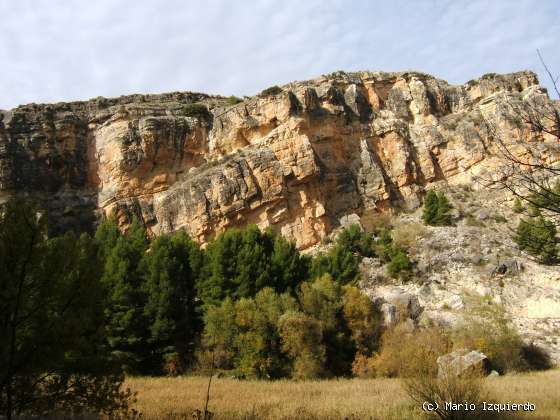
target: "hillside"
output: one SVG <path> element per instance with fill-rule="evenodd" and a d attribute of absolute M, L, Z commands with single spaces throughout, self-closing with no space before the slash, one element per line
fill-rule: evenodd
<path fill-rule="evenodd" d="M 433 322 L 453 327 L 462 324 L 473 300 L 502 304 L 527 343 L 534 343 L 547 350 L 555 361 L 560 361 L 560 276 L 556 268 L 544 266 L 518 250 L 511 238 L 520 216 L 512 211 L 512 197 L 492 189 L 492 178 L 500 174 L 501 164 L 495 126 L 515 152 L 526 153 L 514 143 L 520 142 L 548 162 L 557 162 L 557 137 L 529 132 L 511 104 L 520 109 L 545 110 L 555 106 L 533 73 L 491 74 L 457 87 L 422 73 L 338 72 L 317 79 L 270 88 L 255 97 L 240 99 L 179 92 L 159 95 L 133 95 L 112 99 L 99 98 L 84 102 L 21 106 L 0 115 L 0 200 L 22 193 L 38 200 L 48 215 L 55 233 L 69 229 L 90 231 L 103 216 L 115 211 L 120 227 L 125 229 L 136 215 L 152 235 L 184 230 L 201 244 L 228 228 L 256 224 L 262 229 L 269 228 L 294 241 L 299 249 L 312 253 L 326 249 L 340 226 L 355 222 L 363 226 L 383 214 L 394 214 L 389 222 L 402 233 L 400 239 L 414 261 L 414 282 L 393 281 L 376 258 L 363 258 L 361 286 L 382 309 L 386 326 L 408 317 L 416 324 Z M 454 207 L 453 227 L 423 227 L 420 208 L 426 189 L 446 190 Z"/>

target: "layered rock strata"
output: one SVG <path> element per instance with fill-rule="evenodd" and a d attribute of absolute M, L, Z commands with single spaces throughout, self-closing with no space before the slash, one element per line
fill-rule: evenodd
<path fill-rule="evenodd" d="M 153 234 L 183 229 L 202 243 L 226 228 L 255 223 L 263 228 L 269 227 L 295 241 L 300 250 L 313 246 L 339 225 L 340 217 L 349 214 L 363 215 L 396 207 L 415 208 L 429 185 L 442 180 L 450 184 L 470 183 L 474 177 L 498 170 L 496 127 L 504 140 L 514 145 L 521 141 L 550 160 L 558 160 L 553 150 L 559 139 L 544 133 L 527 133 L 515 109 L 551 110 L 557 107 L 531 72 L 487 76 L 457 87 L 422 73 L 338 72 L 317 79 L 290 84 L 232 105 L 228 98 L 192 93 L 126 96 L 115 99 L 99 98 L 84 102 L 43 105 L 30 104 L 2 112 L 0 124 L 0 200 L 19 192 L 31 195 L 44 205 L 56 230 L 90 229 L 102 215 L 114 211 L 124 228 L 137 215 Z M 203 104 L 209 112 L 192 103 Z"/>

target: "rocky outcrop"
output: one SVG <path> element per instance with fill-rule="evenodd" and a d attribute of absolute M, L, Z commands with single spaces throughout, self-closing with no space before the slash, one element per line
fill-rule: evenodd
<path fill-rule="evenodd" d="M 489 75 L 458 87 L 421 73 L 339 72 L 310 81 L 288 84 L 276 93 L 249 98 L 232 106 L 226 98 L 190 93 L 175 93 L 160 95 L 135 95 L 112 99 L 99 98 L 85 102 L 44 105 L 25 105 L 3 113 L 0 123 L 0 199 L 15 193 L 31 194 L 44 205 L 56 229 L 87 229 L 102 215 L 114 211 L 124 227 L 137 215 L 154 234 L 183 228 L 201 243 L 223 229 L 254 223 L 263 228 L 270 227 L 295 241 L 302 250 L 316 244 L 337 226 L 344 215 L 383 211 L 395 206 L 410 208 L 417 207 L 426 187 L 435 182 L 464 183 L 497 167 L 494 133 L 483 121 L 493 121 L 508 141 L 534 144 L 555 160 L 547 145 L 558 140 L 543 134 L 525 135 L 511 106 L 555 107 L 533 73 L 523 72 L 506 75 Z M 210 112 L 192 112 L 192 102 L 205 105 Z"/>
<path fill-rule="evenodd" d="M 494 189 L 475 191 L 469 186 L 441 187 L 453 206 L 453 226 L 424 226 L 422 220 L 422 209 L 393 216 L 388 222 L 396 228 L 393 233 L 409 228 L 422 227 L 415 243 L 408 247 L 414 266 L 414 281 L 404 282 L 392 279 L 378 258 L 364 258 L 361 263 L 361 287 L 380 307 L 384 323 L 389 325 L 406 320 L 420 326 L 438 325 L 448 330 L 460 330 L 475 321 L 492 333 L 492 326 L 511 319 L 510 326 L 519 332 L 525 346 L 533 346 L 546 352 L 556 365 L 560 365 L 560 271 L 557 266 L 545 266 L 519 249 L 513 240 L 515 229 L 525 215 L 514 212 L 513 197 L 505 192 Z M 399 234 L 394 239 L 399 243 Z M 485 315 L 481 318 L 481 309 Z"/>

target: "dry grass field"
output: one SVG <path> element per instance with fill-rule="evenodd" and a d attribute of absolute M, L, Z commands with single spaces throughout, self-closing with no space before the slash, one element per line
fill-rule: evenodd
<path fill-rule="evenodd" d="M 230 379 L 214 379 L 212 383 L 209 410 L 215 414 L 213 419 L 391 419 L 417 419 L 428 418 L 419 407 L 408 398 L 398 379 L 374 379 L 370 380 L 350 379 L 298 382 L 284 380 L 272 382 L 254 381 L 242 381 Z M 142 377 L 127 379 L 127 386 L 138 392 L 136 408 L 140 410 L 146 419 L 191 419 L 192 410 L 203 408 L 208 379 L 201 377 L 153 378 Z M 495 400 L 502 402 L 530 402 L 536 405 L 535 412 L 515 417 L 502 416 L 498 418 L 560 419 L 560 369 L 545 372 L 514 375 L 486 379 L 487 390 Z"/>

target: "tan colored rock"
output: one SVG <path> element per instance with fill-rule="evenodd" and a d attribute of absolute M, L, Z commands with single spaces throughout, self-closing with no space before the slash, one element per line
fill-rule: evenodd
<path fill-rule="evenodd" d="M 104 213 L 115 211 L 124 228 L 136 215 L 156 234 L 183 228 L 202 243 L 222 229 L 254 223 L 263 228 L 270 227 L 294 240 L 301 249 L 317 243 L 339 225 L 342 216 L 373 210 L 385 210 L 397 205 L 413 208 L 419 205 L 425 188 L 434 182 L 469 183 L 476 174 L 491 173 L 500 166 L 494 155 L 498 150 L 483 120 L 492 120 L 511 141 L 522 140 L 551 161 L 559 159 L 552 151 L 556 138 L 531 135 L 517 128 L 508 103 L 549 109 L 555 106 L 544 92 L 533 73 L 523 72 L 506 75 L 489 75 L 461 86 L 453 86 L 423 73 L 339 72 L 313 80 L 290 83 L 277 94 L 255 96 L 235 105 L 228 105 L 227 99 L 192 93 L 174 93 L 159 95 L 134 95 L 113 99 L 100 98 L 84 102 L 48 105 L 26 105 L 4 113 L 0 125 L 0 198 L 24 190 L 41 200 L 58 229 L 87 229 Z M 208 106 L 208 115 L 190 115 L 184 108 L 195 101 Z M 519 156 L 527 152 L 520 146 Z"/>

